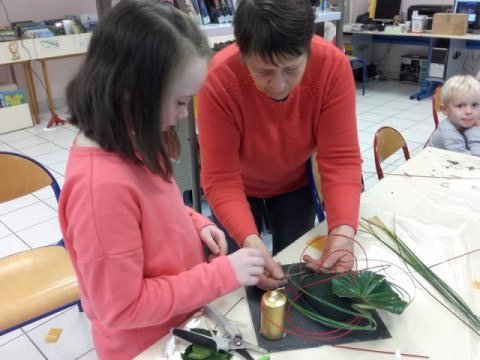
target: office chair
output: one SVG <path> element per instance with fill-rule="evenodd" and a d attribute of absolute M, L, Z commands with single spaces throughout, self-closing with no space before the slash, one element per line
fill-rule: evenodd
<path fill-rule="evenodd" d="M 436 129 L 438 128 L 439 122 L 438 114 L 441 112 L 441 86 L 438 86 L 435 90 L 432 96 L 432 107 L 433 117 L 435 128 Z"/>
<path fill-rule="evenodd" d="M 74 305 L 78 306 L 80 311 L 83 311 L 81 306 L 77 278 L 62 239 L 54 244 L 24 251 L 0 259 L 0 336 Z M 0 203 L 12 200 L 50 186 L 58 202 L 60 192 L 59 185 L 51 173 L 42 165 L 36 161 L 24 155 L 0 151 Z"/>
<path fill-rule="evenodd" d="M 323 209 L 323 197 L 321 193 L 321 184 L 316 157 L 316 152 L 307 160 L 307 174 L 310 191 L 311 192 L 317 217 L 319 223 L 325 220 L 325 213 Z"/>
<path fill-rule="evenodd" d="M 381 180 L 384 176 L 383 171 L 381 167 L 381 163 L 401 149 L 402 149 L 406 161 L 410 159 L 410 155 L 407 144 L 403 136 L 397 130 L 389 126 L 385 126 L 378 129 L 375 134 L 374 141 L 374 147 L 373 145 L 375 163 L 378 179 Z"/>

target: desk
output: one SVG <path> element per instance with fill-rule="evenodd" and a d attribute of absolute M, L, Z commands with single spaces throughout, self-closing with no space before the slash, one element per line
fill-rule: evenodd
<path fill-rule="evenodd" d="M 345 33 L 352 34 L 352 43 L 354 50 L 354 55 L 364 58 L 368 63 L 371 58 L 371 44 L 380 43 L 425 46 L 428 50 L 427 57 L 429 65 L 430 63 L 432 48 L 437 47 L 448 48 L 448 55 L 444 79 L 456 74 L 464 73 L 464 66 L 467 55 L 466 50 L 476 50 L 480 49 L 480 35 L 467 34 L 462 36 L 433 34 L 429 31 L 421 33 L 393 33 L 374 31 L 349 31 Z M 444 81 L 438 78 L 428 79 L 428 75 L 424 82 L 421 83 L 419 91 L 411 95 L 410 98 L 420 100 L 432 95 L 437 84 Z M 427 76 L 429 71 L 427 67 Z"/>
<path fill-rule="evenodd" d="M 397 169 L 394 175 L 387 176 L 361 196 L 361 216 L 366 217 L 378 215 L 388 226 L 395 217 L 396 228 L 404 242 L 408 244 L 427 265 L 435 264 L 480 247 L 480 158 L 431 148 L 427 148 Z M 462 323 L 428 295 L 421 287 L 417 286 L 414 300 L 401 316 L 380 312 L 381 317 L 392 335 L 392 339 L 355 343 L 345 345 L 366 349 L 388 352 L 388 354 L 368 352 L 330 346 L 275 353 L 271 353 L 272 360 L 321 359 L 392 360 L 397 349 L 406 354 L 413 354 L 434 360 L 469 359 L 480 359 L 480 340 Z M 480 251 L 437 266 L 435 270 L 468 304 L 476 314 L 480 314 L 480 290 L 472 287 L 472 279 L 480 280 Z M 212 303 L 230 318 L 248 324 L 242 330 L 247 341 L 256 342 L 248 307 L 243 288 L 217 300 Z M 292 245 L 277 255 L 276 259 L 283 263 L 290 263 L 298 260 L 307 240 L 319 234 L 325 234 L 325 224 L 322 223 L 300 238 Z M 359 234 L 357 239 L 365 249 L 369 259 L 391 259 L 391 253 L 365 234 Z M 171 336 L 166 336 L 138 356 L 136 360 L 164 359 L 164 349 Z M 177 351 L 171 359 L 179 359 Z M 405 355 L 402 359 L 416 359 Z M 452 177 L 461 177 L 457 179 L 446 179 Z M 185 343 L 179 342 L 179 348 Z M 432 175 L 440 178 L 432 179 Z"/>

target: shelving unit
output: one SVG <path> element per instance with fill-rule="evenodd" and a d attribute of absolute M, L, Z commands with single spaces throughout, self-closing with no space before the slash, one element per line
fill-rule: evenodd
<path fill-rule="evenodd" d="M 3 133 L 21 129 L 32 126 L 39 122 L 38 108 L 36 95 L 30 66 L 30 62 L 36 55 L 32 39 L 28 39 L 0 42 L 0 66 L 9 66 L 12 74 L 13 81 L 16 82 L 16 78 L 14 68 L 14 64 L 22 64 L 27 84 L 28 96 L 28 104 L 24 104 L 5 108 L 0 108 L 0 133 Z"/>
<path fill-rule="evenodd" d="M 33 44 L 36 52 L 36 60 L 41 62 L 47 96 L 47 100 L 51 114 L 51 117 L 46 127 L 52 127 L 53 125 L 64 124 L 65 120 L 58 117 L 56 113 L 53 97 L 51 91 L 47 66 L 47 61 L 50 60 L 61 59 L 69 57 L 83 55 L 87 52 L 89 43 L 91 38 L 92 33 L 84 33 L 80 34 L 75 34 L 35 39 Z"/>
<path fill-rule="evenodd" d="M 233 28 L 231 23 L 224 24 L 214 24 L 202 25 L 201 28 L 205 35 L 210 38 L 213 37 L 233 36 Z M 340 11 L 330 12 L 327 11 L 323 12 L 317 12 L 315 22 L 320 23 L 328 21 L 337 21 L 337 32 L 336 37 L 340 42 L 342 39 L 342 35 L 343 23 L 342 12 Z M 337 46 L 339 43 L 337 40 Z"/>
<path fill-rule="evenodd" d="M 45 60 L 59 58 L 82 55 L 86 54 L 92 33 L 83 33 L 81 34 L 75 34 L 33 39 L 33 45 L 35 53 L 35 60 Z"/>
<path fill-rule="evenodd" d="M 21 129 L 33 126 L 32 119 L 29 107 L 29 104 L 23 104 L 4 108 L 0 108 L 0 134 Z"/>

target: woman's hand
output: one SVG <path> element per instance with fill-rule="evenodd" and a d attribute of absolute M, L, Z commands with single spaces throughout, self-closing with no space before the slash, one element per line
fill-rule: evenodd
<path fill-rule="evenodd" d="M 284 275 L 281 265 L 275 262 L 271 256 L 265 244 L 259 236 L 255 234 L 251 234 L 246 237 L 243 243 L 243 248 L 251 248 L 258 249 L 261 253 L 265 261 L 263 274 L 259 277 L 259 281 L 256 285 L 260 288 L 266 290 L 272 290 L 282 286 L 285 282 Z"/>
<path fill-rule="evenodd" d="M 314 260 L 310 255 L 304 255 L 303 259 L 307 264 L 307 268 L 316 272 L 345 272 L 351 270 L 354 264 L 354 243 L 353 239 L 355 235 L 355 231 L 352 227 L 345 225 L 341 225 L 331 231 L 328 237 L 326 245 L 320 259 Z"/>
<path fill-rule="evenodd" d="M 201 229 L 199 235 L 202 242 L 207 246 L 211 253 L 208 260 L 210 261 L 213 258 L 219 256 L 226 255 L 227 251 L 227 244 L 224 232 L 214 225 L 207 225 Z"/>

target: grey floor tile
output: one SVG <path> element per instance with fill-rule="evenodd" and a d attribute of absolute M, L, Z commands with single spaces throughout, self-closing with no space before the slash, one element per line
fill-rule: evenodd
<path fill-rule="evenodd" d="M 11 360 L 43 360 L 47 359 L 36 347 L 27 337 L 25 334 L 16 338 L 0 347 L 0 359 Z"/>
<path fill-rule="evenodd" d="M 84 313 L 80 313 L 76 307 L 74 307 L 39 326 L 34 329 L 30 330 L 27 334 L 35 344 L 48 359 L 69 360 L 73 360 L 85 354 L 93 349 L 93 342 L 90 333 L 90 325 Z M 51 328 L 61 328 L 62 332 L 56 343 L 46 343 L 45 338 Z"/>
<path fill-rule="evenodd" d="M 8 213 L 19 209 L 33 204 L 39 202 L 39 199 L 33 195 L 30 194 L 25 196 L 3 203 L 0 204 L 0 215 L 6 214 Z"/>
<path fill-rule="evenodd" d="M 9 235 L 12 235 L 12 231 L 9 229 L 4 225 L 0 222 L 0 238 L 5 237 Z"/>
<path fill-rule="evenodd" d="M 59 224 L 57 217 L 53 218 L 20 231 L 15 234 L 19 237 L 32 248 L 35 248 L 43 246 L 50 245 L 56 243 L 62 239 L 62 235 Z"/>
<path fill-rule="evenodd" d="M 1 258 L 23 251 L 30 249 L 17 235 L 12 233 L 12 234 L 8 235 L 4 237 L 0 238 L 0 258 Z M 1 360 L 1 355 L 0 358 Z"/>
<path fill-rule="evenodd" d="M 1 346 L 11 341 L 20 336 L 24 335 L 24 333 L 21 329 L 17 329 L 17 330 L 12 331 L 4 335 L 0 336 L 0 346 Z"/>
<path fill-rule="evenodd" d="M 56 211 L 42 202 L 38 202 L 36 203 L 19 209 L 0 216 L 0 221 L 5 225 L 12 230 L 16 232 L 50 219 L 57 217 Z"/>

